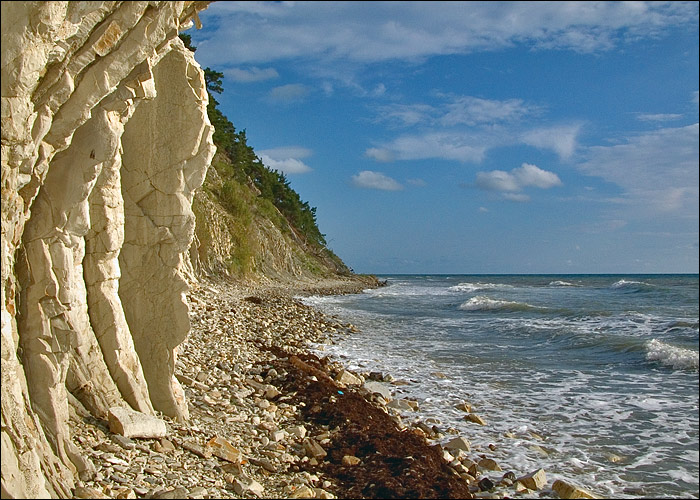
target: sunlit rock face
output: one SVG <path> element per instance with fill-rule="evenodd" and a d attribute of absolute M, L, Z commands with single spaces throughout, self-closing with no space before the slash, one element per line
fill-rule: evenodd
<path fill-rule="evenodd" d="M 187 419 L 187 403 L 173 373 L 177 347 L 189 331 L 188 310 L 185 298 L 184 257 L 193 238 L 194 220 L 191 205 L 194 190 L 201 185 L 214 152 L 211 127 L 206 114 L 207 97 L 202 70 L 176 35 L 209 2 L 2 2 L 2 244 L 1 248 L 2 282 L 2 497 L 70 497 L 76 472 L 85 469 L 85 461 L 71 444 L 68 423 L 69 397 L 74 397 L 96 416 L 105 419 L 111 406 L 128 406 L 147 415 L 159 411 L 174 418 Z"/>

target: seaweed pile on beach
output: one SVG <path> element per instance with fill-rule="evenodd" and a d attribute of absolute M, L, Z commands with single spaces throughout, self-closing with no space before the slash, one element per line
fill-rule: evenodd
<path fill-rule="evenodd" d="M 280 348 L 273 350 L 278 358 L 274 364 L 278 370 L 284 369 L 288 374 L 282 385 L 282 391 L 288 394 L 294 393 L 297 406 L 301 406 L 303 420 L 321 430 L 328 430 L 329 441 L 314 464 L 305 466 L 311 471 L 319 470 L 334 483 L 334 494 L 344 498 L 472 498 L 467 484 L 445 463 L 441 446 L 428 444 L 422 432 L 409 428 L 400 428 L 392 416 L 370 401 L 372 393 L 338 385 L 330 376 L 328 358 L 320 359 L 311 353 L 291 357 Z"/>

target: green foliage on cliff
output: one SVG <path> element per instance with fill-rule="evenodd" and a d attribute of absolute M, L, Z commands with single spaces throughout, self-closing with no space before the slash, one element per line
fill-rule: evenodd
<path fill-rule="evenodd" d="M 209 186 L 210 192 L 216 196 L 223 207 L 237 219 L 237 246 L 241 247 L 229 270 L 237 274 L 245 274 L 250 268 L 253 253 L 245 237 L 256 213 L 271 221 L 284 233 L 289 234 L 302 244 L 304 251 L 325 262 L 327 266 L 343 273 L 350 272 L 343 262 L 327 247 L 325 235 L 320 232 L 316 219 L 316 209 L 301 199 L 297 192 L 292 189 L 284 173 L 268 168 L 248 144 L 245 129 L 237 131 L 234 125 L 221 111 L 214 95 L 223 92 L 223 73 L 205 67 L 204 72 L 206 86 L 209 94 L 208 115 L 215 130 L 213 140 L 217 148 L 217 160 L 212 163 L 222 182 L 217 186 Z M 179 34 L 185 46 L 194 51 L 189 35 Z M 308 268 L 318 272 L 318 264 L 309 262 Z"/>

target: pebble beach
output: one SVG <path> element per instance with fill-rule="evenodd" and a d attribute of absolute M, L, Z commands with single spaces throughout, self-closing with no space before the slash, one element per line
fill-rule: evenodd
<path fill-rule="evenodd" d="M 379 282 L 333 280 L 289 287 L 267 285 L 252 286 L 203 280 L 193 285 L 189 293 L 191 333 L 178 350 L 174 371 L 188 401 L 190 418 L 180 423 L 159 414 L 167 430 L 158 437 L 126 437 L 107 422 L 90 416 L 76 400 L 71 402 L 73 441 L 93 463 L 86 463 L 73 496 L 77 498 L 509 498 L 513 497 L 594 498 L 589 492 L 561 480 L 548 482 L 545 470 L 505 471 L 489 456 L 489 443 L 474 443 L 434 419 L 427 422 L 413 416 L 418 402 L 393 397 L 402 382 L 388 373 L 355 373 L 337 362 L 312 354 L 307 346 L 333 342 L 333 338 L 355 330 L 354 326 L 325 315 L 295 298 L 300 295 L 356 293 Z M 487 416 L 475 414 L 466 400 L 461 407 L 467 421 L 483 426 Z"/>

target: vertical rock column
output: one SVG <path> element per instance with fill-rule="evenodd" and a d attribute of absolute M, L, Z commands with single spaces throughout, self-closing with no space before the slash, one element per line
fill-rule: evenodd
<path fill-rule="evenodd" d="M 118 258 L 124 239 L 124 205 L 121 192 L 121 139 L 125 124 L 135 109 L 135 104 L 129 104 L 135 100 L 137 104 L 143 99 L 152 99 L 156 97 L 153 79 L 148 62 L 135 68 L 119 89 L 102 107 L 108 111 L 113 118 L 113 124 L 119 139 L 119 145 L 110 159 L 102 163 L 102 169 L 89 199 L 90 226 L 85 237 L 86 252 L 83 262 L 83 272 L 87 295 L 89 320 L 100 347 L 104 361 L 123 398 L 134 409 L 151 414 L 153 410 L 143 372 L 126 320 L 118 292 L 121 273 Z"/>
<path fill-rule="evenodd" d="M 23 240 L 24 252 L 16 268 L 22 285 L 19 321 L 20 339 L 32 405 L 39 414 L 52 446 L 64 463 L 69 463 L 68 407 L 66 382 L 96 415 L 106 414 L 106 409 L 121 399 L 117 390 L 104 364 L 100 350 L 88 320 L 86 292 L 82 274 L 82 262 L 84 254 L 84 237 L 89 227 L 89 209 L 87 200 L 100 172 L 102 162 L 113 157 L 119 138 L 112 117 L 103 110 L 96 110 L 91 118 L 75 132 L 70 147 L 55 156 L 42 188 L 33 203 L 32 216 L 26 224 Z"/>
<path fill-rule="evenodd" d="M 188 285 L 183 277 L 184 259 L 194 234 L 195 219 L 191 207 L 194 189 L 200 186 L 215 150 L 211 137 L 213 132 L 205 110 L 208 100 L 202 73 L 190 52 L 177 38 L 152 67 L 158 99 L 140 104 L 126 125 L 122 140 L 123 148 L 121 176 L 125 215 L 125 236 L 119 259 L 122 274 L 119 290 L 122 305 L 143 369 L 154 408 L 174 418 L 187 419 L 188 412 L 184 394 L 174 375 L 176 348 L 184 339 L 190 327 L 185 293 Z"/>

